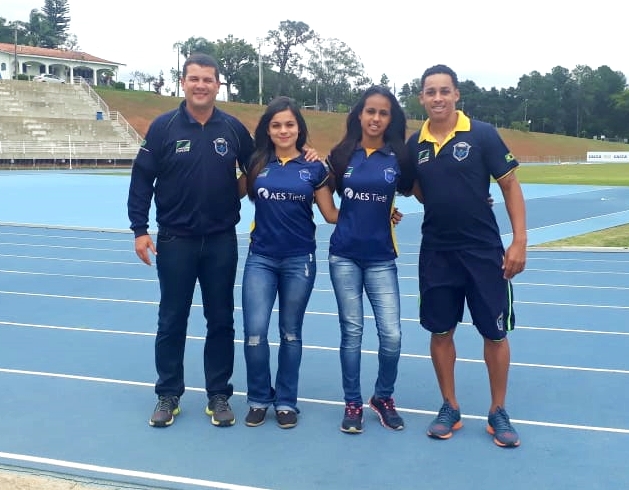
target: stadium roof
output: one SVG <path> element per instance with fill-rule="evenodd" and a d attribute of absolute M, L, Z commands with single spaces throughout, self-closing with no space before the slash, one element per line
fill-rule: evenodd
<path fill-rule="evenodd" d="M 54 49 L 12 44 L 8 43 L 0 43 L 0 52 L 13 55 L 17 52 L 18 55 L 23 56 L 49 58 L 68 61 L 83 61 L 93 63 L 102 63 L 112 65 L 126 66 L 125 64 L 107 60 L 100 58 L 84 52 L 60 49 Z"/>

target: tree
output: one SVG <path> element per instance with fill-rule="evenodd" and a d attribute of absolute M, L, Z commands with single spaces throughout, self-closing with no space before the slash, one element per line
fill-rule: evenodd
<path fill-rule="evenodd" d="M 191 37 L 183 42 L 177 43 L 173 46 L 180 45 L 180 53 L 185 57 L 183 58 L 188 58 L 191 54 L 196 53 L 204 53 L 215 57 L 215 45 L 203 37 Z"/>
<path fill-rule="evenodd" d="M 472 81 L 466 80 L 459 83 L 459 87 L 460 97 L 458 105 L 460 109 L 464 111 L 468 116 L 483 120 L 487 120 L 487 119 L 482 112 L 484 90 L 482 90 Z"/>
<path fill-rule="evenodd" d="M 418 98 L 421 91 L 421 79 L 416 78 L 409 84 L 407 83 L 403 85 L 402 90 L 399 95 L 400 97 L 400 102 L 405 111 L 408 118 L 422 120 L 426 117 L 426 113 Z"/>
<path fill-rule="evenodd" d="M 257 63 L 257 54 L 255 48 L 242 39 L 235 39 L 231 34 L 223 40 L 217 40 L 214 45 L 216 57 L 222 68 L 221 72 L 226 86 L 228 101 L 232 101 L 232 85 L 238 86 L 239 79 L 239 74 L 245 66 L 252 66 Z"/>
<path fill-rule="evenodd" d="M 29 16 L 29 21 L 27 24 L 27 33 L 25 43 L 30 46 L 52 48 L 56 47 L 55 41 L 56 41 L 53 30 L 46 18 L 44 14 L 36 9 L 32 9 Z"/>
<path fill-rule="evenodd" d="M 77 36 L 74 34 L 68 34 L 67 38 L 63 44 L 62 48 L 67 50 L 70 51 L 80 51 L 80 45 L 79 47 Z"/>
<path fill-rule="evenodd" d="M 363 78 L 364 68 L 354 51 L 345 43 L 335 38 L 331 38 L 322 41 L 318 39 L 314 48 L 308 48 L 310 58 L 306 68 L 313 78 L 315 86 L 316 105 L 323 100 L 328 111 L 334 110 L 339 103 L 350 107 L 355 98 L 353 89 L 371 84 L 371 80 Z"/>
<path fill-rule="evenodd" d="M 159 76 L 153 82 L 153 87 L 156 94 L 161 94 L 162 87 L 163 87 L 165 82 L 164 80 L 163 71 L 160 71 Z"/>
<path fill-rule="evenodd" d="M 148 91 L 150 91 L 151 87 L 157 79 L 154 75 L 147 74 L 141 83 L 143 87 L 144 82 L 148 84 Z"/>
<path fill-rule="evenodd" d="M 389 89 L 390 91 L 391 89 L 390 85 L 390 81 L 387 75 L 383 73 L 381 76 L 379 84 L 380 85 Z"/>
<path fill-rule="evenodd" d="M 300 47 L 305 47 L 307 43 L 314 39 L 316 35 L 305 22 L 288 20 L 280 22 L 279 29 L 269 31 L 265 40 L 273 45 L 273 50 L 270 56 L 269 55 L 267 60 L 279 68 L 279 82 L 276 88 L 275 95 L 286 94 L 287 74 L 292 74 L 299 75 L 299 63 L 300 57 L 295 48 Z"/>
<path fill-rule="evenodd" d="M 44 6 L 42 10 L 47 22 L 51 37 L 46 40 L 49 45 L 45 47 L 51 47 L 56 48 L 64 44 L 64 43 L 68 37 L 68 30 L 70 21 L 69 8 L 67 0 L 45 0 Z"/>
<path fill-rule="evenodd" d="M 148 77 L 148 75 L 142 72 L 138 71 L 135 71 L 130 74 L 131 78 L 135 81 L 137 85 L 140 90 L 143 90 L 143 86 L 146 82 Z"/>

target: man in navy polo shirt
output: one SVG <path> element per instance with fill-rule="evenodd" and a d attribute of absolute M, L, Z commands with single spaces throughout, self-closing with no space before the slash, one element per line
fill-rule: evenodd
<path fill-rule="evenodd" d="M 161 294 L 155 348 L 155 360 L 158 379 L 155 386 L 158 402 L 148 424 L 155 427 L 169 427 L 180 410 L 179 401 L 185 390 L 183 361 L 188 318 L 197 279 L 200 286 L 207 329 L 204 351 L 205 386 L 208 398 L 207 412 L 214 426 L 232 426 L 236 421 L 228 400 L 234 390 L 230 383 L 234 360 L 234 301 L 233 292 L 238 257 L 235 226 L 239 220 L 240 202 L 239 184 L 236 177 L 236 165 L 246 165 L 253 151 L 253 141 L 244 124 L 217 108 L 215 102 L 220 86 L 218 63 L 211 57 L 203 54 L 193 54 L 184 62 L 181 81 L 185 99 L 177 109 L 157 117 L 150 126 L 133 166 L 128 199 L 128 214 L 135 237 L 135 252 L 144 263 L 151 265 L 149 251 L 155 255 Z M 156 246 L 148 233 L 148 213 L 154 196 L 158 229 Z"/>
<path fill-rule="evenodd" d="M 466 301 L 474 324 L 484 339 L 484 356 L 488 371 L 491 397 L 487 429 L 496 444 L 502 447 L 517 447 L 520 443 L 519 436 L 511 424 L 505 408 L 510 351 L 506 333 L 514 327 L 511 279 L 524 270 L 526 253 L 525 205 L 521 188 L 514 171 L 518 164 L 501 139 L 494 127 L 484 122 L 469 119 L 463 112 L 455 110 L 460 96 L 456 73 L 447 66 L 437 65 L 425 71 L 421 80 L 420 100 L 430 117 L 420 130 L 408 139 L 407 146 L 416 169 L 415 195 L 425 205 L 419 265 L 420 305 L 420 320 L 423 327 L 431 332 L 431 356 L 444 403 L 427 432 L 430 437 L 447 440 L 462 425 L 459 406 L 455 393 L 454 369 L 456 354 L 453 336 Z M 505 252 L 493 209 L 487 204 L 491 177 L 496 180 L 503 194 L 513 232 L 512 242 Z"/>

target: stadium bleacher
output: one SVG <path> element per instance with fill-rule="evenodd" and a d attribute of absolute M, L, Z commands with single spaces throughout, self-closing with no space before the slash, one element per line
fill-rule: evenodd
<path fill-rule="evenodd" d="M 84 80 L 79 80 L 74 84 L 55 84 L 18 80 L 0 80 L 0 165 L 13 167 L 36 166 L 129 165 L 136 154 L 142 139 L 118 112 L 110 111 L 108 107 Z"/>

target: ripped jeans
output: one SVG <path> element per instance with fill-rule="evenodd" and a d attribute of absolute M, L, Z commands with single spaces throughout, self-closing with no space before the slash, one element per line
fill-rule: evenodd
<path fill-rule="evenodd" d="M 305 311 L 313 288 L 316 272 L 316 258 L 313 254 L 277 259 L 259 255 L 249 252 L 244 268 L 242 287 L 242 303 L 244 327 L 244 350 L 247 374 L 247 401 L 252 408 L 264 408 L 274 405 L 276 410 L 286 410 L 297 411 L 297 404 L 299 373 L 302 354 L 302 328 Z M 278 298 L 278 321 L 280 342 L 274 388 L 271 383 L 270 360 L 270 349 L 268 339 L 269 326 L 276 297 Z"/>

